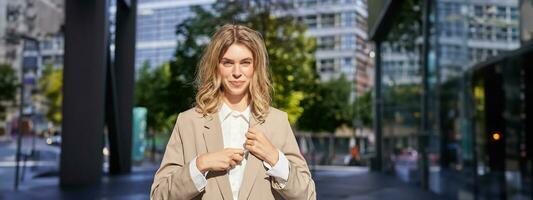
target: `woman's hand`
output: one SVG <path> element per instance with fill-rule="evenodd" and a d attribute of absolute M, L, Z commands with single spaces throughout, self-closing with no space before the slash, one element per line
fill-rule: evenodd
<path fill-rule="evenodd" d="M 247 131 L 246 137 L 245 148 L 251 153 L 260 159 L 268 163 L 269 165 L 274 166 L 278 162 L 279 156 L 278 149 L 265 137 L 263 133 L 254 128 L 249 128 L 248 133 Z"/>
<path fill-rule="evenodd" d="M 238 164 L 243 160 L 244 153 L 243 149 L 229 148 L 222 149 L 224 150 L 211 153 L 206 153 L 198 156 L 196 160 L 196 164 L 200 172 L 203 174 L 208 171 L 223 171 L 228 170 L 232 168 Z"/>

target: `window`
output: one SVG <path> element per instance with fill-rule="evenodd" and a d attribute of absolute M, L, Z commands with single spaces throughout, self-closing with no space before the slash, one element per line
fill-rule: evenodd
<path fill-rule="evenodd" d="M 516 28 L 511 28 L 511 40 L 514 41 L 518 41 L 519 33 L 518 34 L 518 29 Z"/>
<path fill-rule="evenodd" d="M 477 17 L 482 17 L 483 15 L 483 7 L 479 5 L 475 5 L 474 8 L 474 15 Z"/>
<path fill-rule="evenodd" d="M 348 50 L 355 49 L 356 47 L 356 37 L 355 35 L 347 34 L 346 35 L 342 35 L 341 40 L 341 49 L 344 50 Z"/>
<path fill-rule="evenodd" d="M 334 59 L 324 59 L 320 60 L 320 71 L 323 72 L 335 72 L 336 70 L 335 71 Z"/>
<path fill-rule="evenodd" d="M 355 73 L 355 65 L 353 63 L 352 58 L 348 57 L 346 58 L 344 58 L 340 61 L 342 62 L 341 65 L 342 72 L 348 75 Z"/>
<path fill-rule="evenodd" d="M 341 16 L 342 19 L 341 24 L 342 27 L 354 27 L 356 24 L 355 19 L 356 21 L 356 13 L 354 12 L 343 12 Z"/>
<path fill-rule="evenodd" d="M 501 6 L 497 6 L 497 10 L 496 13 L 497 11 L 496 15 L 498 18 L 505 19 L 507 14 L 506 11 L 507 10 L 506 7 Z"/>
<path fill-rule="evenodd" d="M 518 18 L 519 12 L 518 14 L 518 9 L 515 7 L 511 7 L 510 10 L 510 14 L 511 20 L 517 20 Z"/>
<path fill-rule="evenodd" d="M 43 42 L 42 45 L 42 49 L 46 50 L 51 49 L 55 48 L 54 47 L 53 41 L 51 40 L 47 40 Z"/>
<path fill-rule="evenodd" d="M 29 40 L 31 41 L 26 40 L 28 41 L 24 42 L 24 50 L 29 51 L 36 51 L 38 49 L 38 45 L 39 45 L 37 42 L 33 41 Z"/>
<path fill-rule="evenodd" d="M 499 40 L 507 40 L 507 28 L 505 27 L 501 28 L 497 28 L 496 31 L 497 31 L 496 34 L 496 39 Z"/>
<path fill-rule="evenodd" d="M 42 58 L 42 62 L 46 65 L 52 64 L 54 63 L 54 59 L 53 56 L 43 56 Z"/>
<path fill-rule="evenodd" d="M 317 28 L 317 16 L 315 15 L 308 15 L 310 16 L 305 16 L 304 21 L 304 22 L 308 27 L 309 28 Z"/>
<path fill-rule="evenodd" d="M 321 0 L 320 3 L 322 5 L 334 5 L 339 3 L 339 0 Z"/>
<path fill-rule="evenodd" d="M 318 38 L 318 49 L 321 50 L 334 50 L 335 48 L 335 37 L 333 36 L 323 36 Z"/>
<path fill-rule="evenodd" d="M 470 24 L 469 27 L 468 33 L 468 37 L 471 39 L 482 39 L 484 36 L 484 29 L 483 25 L 476 25 Z"/>
<path fill-rule="evenodd" d="M 294 6 L 297 7 L 309 7 L 316 6 L 317 4 L 317 0 L 295 0 L 294 2 Z"/>
<path fill-rule="evenodd" d="M 474 38 L 477 39 L 482 39 L 483 35 L 483 25 L 478 25 L 477 28 L 477 30 Z"/>
<path fill-rule="evenodd" d="M 322 14 L 321 17 L 321 27 L 335 27 L 335 14 Z"/>
<path fill-rule="evenodd" d="M 490 26 L 486 26 L 485 28 L 484 35 L 484 39 L 488 40 L 492 40 L 493 30 L 492 32 L 492 27 Z"/>
<path fill-rule="evenodd" d="M 347 57 L 343 59 L 343 64 L 341 65 L 346 66 L 354 67 L 353 62 L 354 59 L 351 57 Z"/>

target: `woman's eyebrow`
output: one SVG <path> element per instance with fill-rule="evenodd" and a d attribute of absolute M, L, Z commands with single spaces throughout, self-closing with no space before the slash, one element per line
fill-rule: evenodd
<path fill-rule="evenodd" d="M 233 62 L 234 60 L 224 57 L 220 60 L 223 61 L 228 61 Z M 250 57 L 248 57 L 241 60 L 242 61 L 250 61 L 253 59 Z"/>
<path fill-rule="evenodd" d="M 231 59 L 225 58 L 225 57 L 220 60 L 222 61 L 226 61 L 233 62 L 233 60 Z"/>

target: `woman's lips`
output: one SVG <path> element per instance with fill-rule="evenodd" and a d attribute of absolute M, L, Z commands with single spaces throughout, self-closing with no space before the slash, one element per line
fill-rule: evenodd
<path fill-rule="evenodd" d="M 244 81 L 229 81 L 231 85 L 235 87 L 239 87 L 243 85 L 244 83 Z"/>

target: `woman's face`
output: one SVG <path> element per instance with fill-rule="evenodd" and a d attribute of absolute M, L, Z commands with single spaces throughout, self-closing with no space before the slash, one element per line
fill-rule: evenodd
<path fill-rule="evenodd" d="M 240 96 L 246 94 L 248 90 L 249 85 L 254 73 L 253 58 L 252 52 L 245 46 L 238 44 L 232 44 L 227 50 L 223 56 L 218 66 L 219 75 L 221 76 L 224 89 L 227 94 L 232 95 Z"/>

